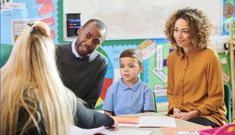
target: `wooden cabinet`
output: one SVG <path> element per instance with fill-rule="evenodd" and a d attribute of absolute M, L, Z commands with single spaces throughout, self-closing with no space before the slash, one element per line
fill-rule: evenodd
<path fill-rule="evenodd" d="M 231 64 L 231 81 L 232 97 L 232 117 L 234 121 L 235 119 L 235 41 L 231 41 L 230 44 L 229 50 L 231 63 L 230 66 Z"/>

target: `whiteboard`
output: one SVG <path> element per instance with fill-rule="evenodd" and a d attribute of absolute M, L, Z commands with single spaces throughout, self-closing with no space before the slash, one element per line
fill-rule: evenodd
<path fill-rule="evenodd" d="M 81 26 L 88 20 L 92 18 L 100 19 L 107 25 L 108 31 L 107 39 L 131 39 L 154 38 L 158 38 L 165 37 L 164 32 L 164 25 L 168 16 L 178 9 L 188 7 L 197 8 L 205 12 L 211 19 L 214 25 L 215 30 L 214 30 L 213 34 L 218 35 L 222 33 L 223 2 L 222 0 L 64 0 L 64 15 L 67 13 L 80 13 L 81 21 Z M 64 19 L 64 26 L 66 26 L 65 21 Z"/>

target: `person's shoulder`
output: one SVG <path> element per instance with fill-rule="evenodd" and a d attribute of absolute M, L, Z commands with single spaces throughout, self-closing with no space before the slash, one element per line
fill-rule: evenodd
<path fill-rule="evenodd" d="M 111 85 L 108 87 L 108 91 L 107 92 L 111 94 L 111 93 L 115 93 L 115 92 L 117 89 L 119 85 L 119 80 L 115 81 L 113 81 Z"/>
<path fill-rule="evenodd" d="M 177 56 L 176 50 L 174 50 L 170 52 L 168 56 L 168 58 L 175 57 Z"/>
<path fill-rule="evenodd" d="M 213 55 L 218 53 L 215 51 L 216 50 L 211 47 L 207 47 L 206 50 L 208 53 L 209 53 Z"/>
<path fill-rule="evenodd" d="M 67 48 L 71 46 L 71 43 L 62 43 L 64 44 L 59 44 L 55 45 L 56 47 L 56 49 L 62 49 Z"/>
<path fill-rule="evenodd" d="M 118 79 L 113 81 L 113 82 L 110 87 L 114 88 L 121 87 L 126 87 L 126 84 L 123 83 L 122 78 L 120 78 Z"/>
<path fill-rule="evenodd" d="M 107 66 L 108 63 L 106 58 L 103 54 L 96 50 L 95 53 L 97 53 L 97 59 L 103 63 L 105 63 Z"/>
<path fill-rule="evenodd" d="M 148 91 L 152 90 L 147 86 L 147 84 L 141 80 L 140 81 L 141 88 L 142 88 L 147 91 Z"/>
<path fill-rule="evenodd" d="M 207 56 L 205 57 L 212 58 L 218 58 L 219 57 L 218 54 L 213 48 L 209 47 L 205 49 L 204 49 L 203 53 L 204 52 L 203 54 Z"/>
<path fill-rule="evenodd" d="M 119 86 L 122 82 L 121 83 L 121 78 L 120 78 L 117 80 L 113 81 L 113 82 L 110 87 L 113 88 L 115 88 Z"/>
<path fill-rule="evenodd" d="M 55 46 L 56 52 L 56 56 L 58 57 L 62 56 L 61 57 L 67 56 L 68 55 L 66 54 L 71 52 L 71 44 L 61 44 L 63 45 L 59 44 L 61 45 L 57 45 Z"/>
<path fill-rule="evenodd" d="M 175 50 L 172 51 L 168 54 L 167 59 L 169 61 L 174 60 L 177 56 L 178 58 L 178 56 Z"/>

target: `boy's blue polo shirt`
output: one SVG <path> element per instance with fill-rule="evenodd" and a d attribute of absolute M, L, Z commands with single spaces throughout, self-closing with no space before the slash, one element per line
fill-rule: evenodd
<path fill-rule="evenodd" d="M 129 87 L 125 84 L 123 83 L 122 79 L 119 79 L 119 80 L 111 85 L 108 90 L 104 101 L 103 102 L 103 110 L 109 111 L 114 113 L 114 115 L 122 115 L 129 114 L 140 113 L 146 110 L 149 110 L 154 111 L 154 102 L 153 95 L 152 91 L 148 88 L 146 84 L 144 84 L 139 78 L 138 81 L 133 86 Z"/>

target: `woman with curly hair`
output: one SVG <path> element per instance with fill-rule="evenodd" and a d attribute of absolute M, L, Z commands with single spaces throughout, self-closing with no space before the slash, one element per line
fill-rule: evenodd
<path fill-rule="evenodd" d="M 57 70 L 55 59 L 55 48 L 52 40 L 50 37 L 50 29 L 44 22 L 37 21 L 23 31 L 14 45 L 10 58 L 1 70 L 1 107 L 0 111 L 1 117 L 0 134 L 3 135 L 66 135 L 70 134 L 70 128 L 74 125 L 84 128 L 93 128 L 103 126 L 111 127 L 115 124 L 113 119 L 107 115 L 91 110 L 85 108 L 72 92 L 63 85 Z"/>
<path fill-rule="evenodd" d="M 167 38 L 174 49 L 174 51 L 170 53 L 167 59 L 168 74 L 167 93 L 169 102 L 168 109 L 168 114 L 172 117 L 189 121 L 199 124 L 214 127 L 222 126 L 227 123 L 226 116 L 226 109 L 224 101 L 224 93 L 221 67 L 218 55 L 213 49 L 209 47 L 209 40 L 213 27 L 207 16 L 201 11 L 197 9 L 187 8 L 184 9 L 180 9 L 170 16 L 165 25 L 165 33 Z"/>

